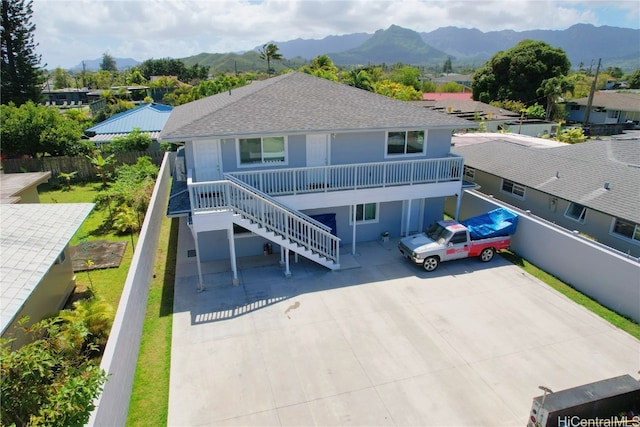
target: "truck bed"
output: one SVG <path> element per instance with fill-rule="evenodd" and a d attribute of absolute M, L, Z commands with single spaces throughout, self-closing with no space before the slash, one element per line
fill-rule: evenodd
<path fill-rule="evenodd" d="M 461 222 L 469 231 L 470 238 L 472 241 L 495 237 L 506 237 L 514 234 L 517 228 L 518 216 L 510 210 L 503 208 L 498 208 L 477 216 L 469 218 Z"/>

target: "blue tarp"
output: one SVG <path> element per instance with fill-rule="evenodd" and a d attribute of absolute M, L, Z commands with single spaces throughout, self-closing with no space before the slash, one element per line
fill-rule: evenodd
<path fill-rule="evenodd" d="M 508 209 L 502 208 L 498 208 L 475 217 L 469 218 L 460 222 L 468 228 L 472 240 L 495 237 L 513 235 L 516 230 L 518 219 L 518 215 Z"/>

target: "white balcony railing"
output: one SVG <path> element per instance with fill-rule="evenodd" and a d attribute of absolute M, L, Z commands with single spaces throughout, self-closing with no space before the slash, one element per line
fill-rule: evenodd
<path fill-rule="evenodd" d="M 338 191 L 444 182 L 462 180 L 463 164 L 463 157 L 452 155 L 446 158 L 355 164 L 281 169 L 227 173 L 226 175 L 235 177 L 245 183 L 271 196 L 293 195 L 306 193 Z"/>

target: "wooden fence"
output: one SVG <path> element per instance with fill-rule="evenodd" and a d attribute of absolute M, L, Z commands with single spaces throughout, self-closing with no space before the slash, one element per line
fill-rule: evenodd
<path fill-rule="evenodd" d="M 98 179 L 95 169 L 88 158 L 82 156 L 77 156 L 73 157 L 47 157 L 23 159 L 5 159 L 1 162 L 4 173 L 37 172 L 42 172 L 51 171 L 52 175 L 52 179 L 57 179 L 58 173 L 70 173 L 77 170 L 77 179 L 81 181 L 88 181 Z M 115 167 L 124 164 L 135 164 L 138 158 L 144 156 L 148 156 L 154 164 L 160 167 L 165 151 L 157 151 L 135 152 L 121 152 L 115 154 L 117 161 Z"/>

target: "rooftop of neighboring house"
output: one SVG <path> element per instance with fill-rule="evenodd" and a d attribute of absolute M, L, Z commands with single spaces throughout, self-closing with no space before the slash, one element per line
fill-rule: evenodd
<path fill-rule="evenodd" d="M 468 121 L 442 113 L 421 108 L 412 104 L 303 73 L 292 72 L 248 85 L 179 106 L 174 109 L 161 134 L 160 139 L 180 141 L 195 137 L 206 137 L 221 138 L 235 136 L 252 136 L 274 134 L 353 132 L 394 129 L 451 129 L 471 127 Z"/>
<path fill-rule="evenodd" d="M 464 156 L 466 165 L 537 190 L 587 207 L 613 216 L 640 224 L 640 145 L 637 139 L 597 140 L 576 144 L 555 144 L 542 139 L 508 134 L 480 134 L 476 143 L 472 142 L 474 134 L 468 134 L 463 137 L 452 136 L 452 152 Z M 540 140 L 539 144 L 532 140 Z"/>
<path fill-rule="evenodd" d="M 466 85 L 470 85 L 473 79 L 473 75 L 471 74 L 444 73 L 442 73 L 436 76 L 431 76 L 431 80 L 437 83 L 437 84 L 441 84 L 449 82 L 461 82 Z"/>
<path fill-rule="evenodd" d="M 153 103 L 149 103 L 139 107 L 117 114 L 102 122 L 86 130 L 87 135 L 93 135 L 90 139 L 94 142 L 105 142 L 121 136 L 126 136 L 137 127 L 141 132 L 146 133 L 153 139 L 157 139 L 161 131 L 168 119 L 173 107 L 166 105 Z"/>
<path fill-rule="evenodd" d="M 472 101 L 472 92 L 427 92 L 422 94 L 422 101 L 430 101 L 435 102 L 447 100 L 451 100 Z"/>
<path fill-rule="evenodd" d="M 417 101 L 417 104 L 427 108 L 448 113 L 463 118 L 473 120 L 477 118 L 482 118 L 494 120 L 511 120 L 519 118 L 519 114 L 505 109 L 496 107 L 479 101 L 474 101 L 470 99 L 451 98 L 447 98 L 435 101 Z"/>
<path fill-rule="evenodd" d="M 0 171 L 0 204 L 11 204 L 20 203 L 21 199 L 20 194 L 26 190 L 35 186 L 37 186 L 48 181 L 51 176 L 51 171 L 45 172 L 18 173 L 10 174 L 6 174 Z"/>
<path fill-rule="evenodd" d="M 593 96 L 592 107 L 601 107 L 615 110 L 640 112 L 640 93 L 634 92 L 601 91 L 600 91 L 596 91 Z M 588 97 L 576 99 L 566 102 L 569 104 L 575 104 L 584 106 L 588 105 Z"/>
<path fill-rule="evenodd" d="M 0 305 L 2 309 L 0 315 L 0 331 L 3 333 L 19 312 L 24 304 L 58 258 L 78 229 L 94 207 L 92 203 L 80 204 L 28 204 L 0 205 L 0 215 L 2 219 L 0 243 Z"/>

